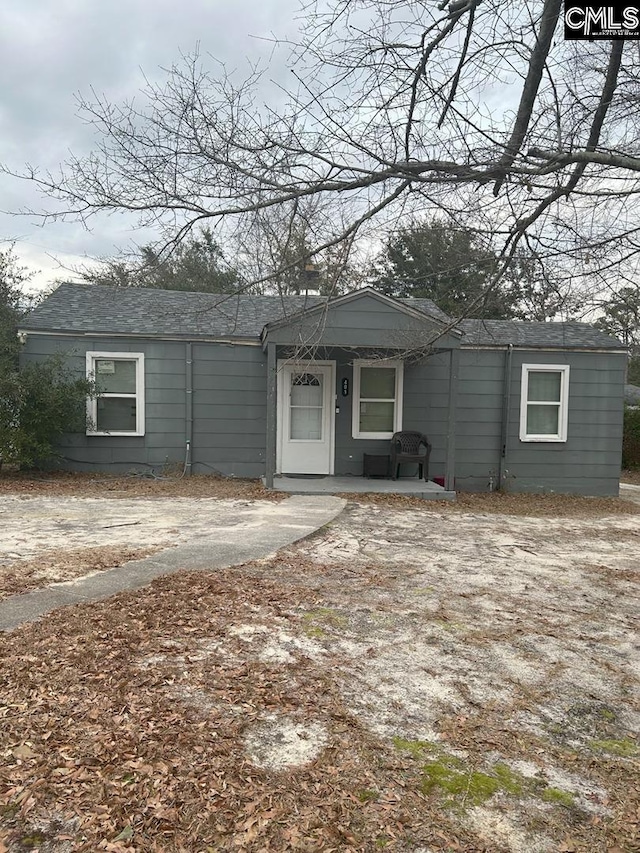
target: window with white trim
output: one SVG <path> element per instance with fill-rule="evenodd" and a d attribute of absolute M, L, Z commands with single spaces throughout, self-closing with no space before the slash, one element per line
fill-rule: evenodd
<path fill-rule="evenodd" d="M 385 360 L 356 360 L 354 363 L 352 427 L 353 439 L 390 439 L 395 432 L 402 429 L 403 362 L 399 361 Z"/>
<path fill-rule="evenodd" d="M 520 430 L 520 440 L 532 442 L 565 442 L 567 438 L 568 417 L 569 365 L 522 364 Z"/>
<path fill-rule="evenodd" d="M 91 351 L 86 354 L 87 377 L 96 383 L 96 397 L 88 402 L 89 425 L 86 435 L 132 436 L 144 434 L 145 429 L 144 416 L 145 411 L 144 388 L 144 355 L 140 353 L 102 352 Z"/>

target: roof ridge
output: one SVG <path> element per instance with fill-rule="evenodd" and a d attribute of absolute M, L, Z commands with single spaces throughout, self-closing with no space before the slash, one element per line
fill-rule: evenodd
<path fill-rule="evenodd" d="M 258 341 L 265 326 L 318 306 L 327 301 L 327 296 L 302 294 L 214 294 L 195 291 L 175 291 L 150 288 L 131 288 L 82 282 L 64 282 L 21 322 L 21 328 L 55 334 L 102 335 L 191 339 L 229 339 Z M 533 322 L 512 320 L 486 320 L 479 317 L 456 322 L 466 346 L 504 346 L 510 344 L 532 349 L 585 348 L 625 349 L 623 344 L 591 324 L 578 321 Z M 418 317 L 448 323 L 452 321 L 426 297 L 417 302 L 402 298 L 387 298 L 381 293 L 380 297 L 391 309 L 395 301 L 398 310 L 407 311 L 410 304 Z M 336 300 L 337 307 L 344 300 L 355 296 L 346 295 Z M 436 309 L 438 313 L 425 310 L 425 304 Z"/>

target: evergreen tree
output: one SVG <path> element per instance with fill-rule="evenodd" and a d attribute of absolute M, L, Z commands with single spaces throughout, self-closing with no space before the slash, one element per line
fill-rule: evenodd
<path fill-rule="evenodd" d="M 84 279 L 92 283 L 116 286 L 155 288 L 159 289 L 215 293 L 231 293 L 238 287 L 238 272 L 226 263 L 222 249 L 214 238 L 210 229 L 204 227 L 196 236 L 192 236 L 179 243 L 170 254 L 159 254 L 154 246 L 147 245 L 140 248 L 139 255 L 130 262 L 121 258 L 108 261 L 96 270 L 84 271 Z"/>
<path fill-rule="evenodd" d="M 505 286 L 499 286 L 484 294 L 485 289 L 497 268 L 495 254 L 482 246 L 473 234 L 452 228 L 437 220 L 425 222 L 415 221 L 389 238 L 383 251 L 374 264 L 371 284 L 388 295 L 398 297 L 428 297 L 450 316 L 472 316 L 490 318 L 513 317 L 515 310 L 515 295 Z"/>

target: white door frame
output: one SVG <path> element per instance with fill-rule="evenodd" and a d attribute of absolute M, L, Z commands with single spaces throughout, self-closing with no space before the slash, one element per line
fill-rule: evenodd
<path fill-rule="evenodd" d="M 282 474 L 282 464 L 284 433 L 283 425 L 285 416 L 287 412 L 287 395 L 285 391 L 285 367 L 292 367 L 301 370 L 313 370 L 313 366 L 324 367 L 330 367 L 329 391 L 326 398 L 328 408 L 329 434 L 329 468 L 328 475 L 333 475 L 335 471 L 335 447 L 336 365 L 336 360 L 308 360 L 294 361 L 280 358 L 277 362 L 277 415 L 276 474 Z"/>

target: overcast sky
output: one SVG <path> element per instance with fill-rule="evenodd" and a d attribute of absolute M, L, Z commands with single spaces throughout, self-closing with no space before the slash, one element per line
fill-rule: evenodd
<path fill-rule="evenodd" d="M 69 150 L 78 155 L 92 150 L 92 130 L 76 116 L 76 93 L 89 93 L 91 88 L 117 102 L 136 94 L 143 82 L 143 72 L 150 79 L 163 79 L 162 69 L 179 60 L 180 53 L 191 53 L 199 43 L 201 53 L 211 54 L 232 69 L 246 70 L 248 61 L 266 63 L 274 48 L 265 38 L 294 36 L 298 28 L 299 0 L 110 0 L 5 0 L 0 6 L 0 163 L 18 171 L 26 163 L 52 170 L 67 157 Z M 73 266 L 86 257 L 107 256 L 149 236 L 132 232 L 126 219 L 116 216 L 95 221 L 91 233 L 76 224 L 54 223 L 41 227 L 33 217 L 10 215 L 24 208 L 41 208 L 44 204 L 29 183 L 0 174 L 0 250 L 15 240 L 15 250 L 27 267 L 40 271 L 35 283 L 42 286 L 56 278 L 72 277 L 57 265 Z M 276 51 L 269 75 L 277 79 L 286 73 L 287 50 Z"/>

